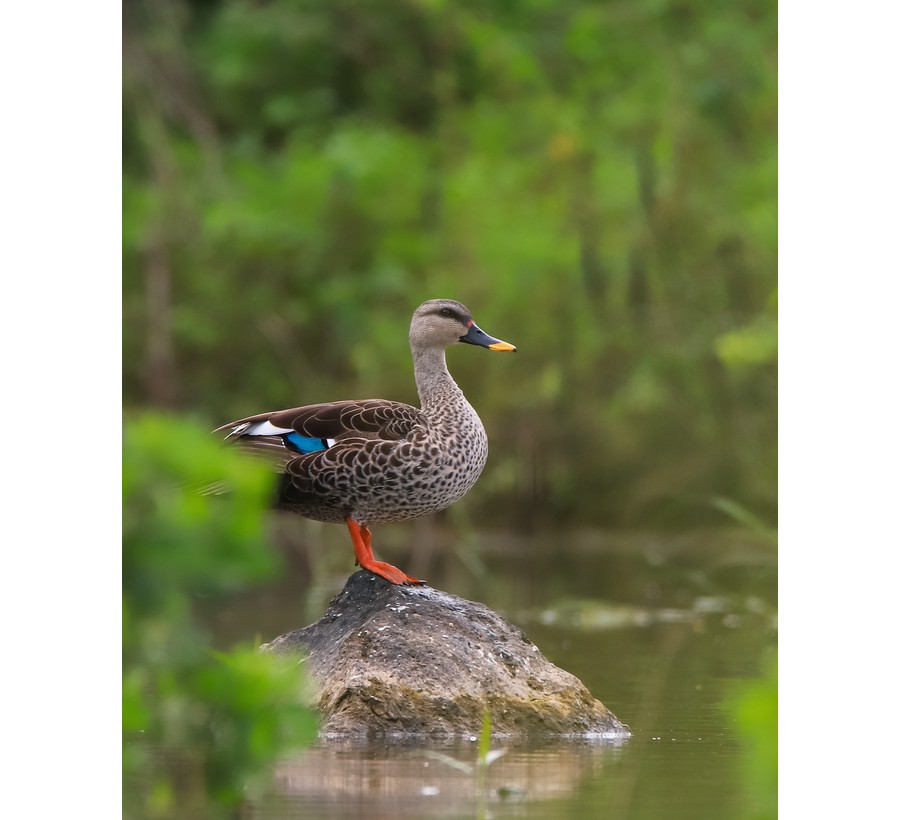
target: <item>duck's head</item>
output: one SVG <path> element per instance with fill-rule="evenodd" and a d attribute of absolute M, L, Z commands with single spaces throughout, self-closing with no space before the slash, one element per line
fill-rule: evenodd
<path fill-rule="evenodd" d="M 493 351 L 516 351 L 516 346 L 493 337 L 481 330 L 475 323 L 469 310 L 462 303 L 449 299 L 434 299 L 425 302 L 417 308 L 412 317 L 409 336 L 412 349 L 422 349 L 432 347 L 445 348 L 457 343 L 466 343 L 481 346 Z"/>

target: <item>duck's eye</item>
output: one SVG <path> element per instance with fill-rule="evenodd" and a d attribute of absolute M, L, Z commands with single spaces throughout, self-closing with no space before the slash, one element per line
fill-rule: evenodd
<path fill-rule="evenodd" d="M 450 317 L 451 315 L 451 310 L 447 308 L 444 308 L 440 311 L 442 316 L 446 317 Z"/>

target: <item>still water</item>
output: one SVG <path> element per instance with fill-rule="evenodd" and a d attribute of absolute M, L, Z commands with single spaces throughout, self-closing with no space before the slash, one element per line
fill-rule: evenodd
<path fill-rule="evenodd" d="M 664 818 L 694 820 L 750 817 L 753 802 L 773 803 L 773 795 L 757 794 L 745 775 L 751 763 L 729 702 L 742 683 L 758 678 L 777 647 L 777 583 L 773 546 L 741 536 L 706 533 L 678 539 L 655 536 L 604 537 L 589 535 L 566 537 L 564 545 L 541 539 L 478 538 L 477 559 L 463 554 L 430 564 L 429 582 L 449 592 L 488 604 L 519 626 L 552 662 L 574 674 L 634 733 L 628 740 L 572 740 L 523 745 L 495 738 L 492 747 L 504 754 L 479 773 L 476 738 L 447 742 L 418 740 L 372 743 L 324 742 L 278 765 L 271 794 L 242 806 L 241 818 L 427 818 L 431 817 L 538 818 Z M 341 579 L 309 571 L 302 555 L 279 583 L 204 613 L 209 626 L 222 646 L 246 638 L 248 629 L 266 640 L 315 620 L 341 585 Z M 402 554 L 385 552 L 384 557 L 402 563 Z"/>

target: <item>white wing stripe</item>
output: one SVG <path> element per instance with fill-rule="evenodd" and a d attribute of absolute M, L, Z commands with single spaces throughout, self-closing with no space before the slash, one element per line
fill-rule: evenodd
<path fill-rule="evenodd" d="M 293 428 L 283 428 L 273 425 L 270 421 L 266 420 L 249 426 L 243 435 L 284 435 L 282 434 L 293 432 Z"/>

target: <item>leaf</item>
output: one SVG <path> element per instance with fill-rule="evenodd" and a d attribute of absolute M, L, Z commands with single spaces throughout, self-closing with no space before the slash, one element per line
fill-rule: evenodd
<path fill-rule="evenodd" d="M 489 712 L 485 711 L 483 718 L 479 744 L 479 751 L 478 755 L 479 765 L 486 766 L 488 756 L 490 751 L 491 735 L 491 720 Z"/>
<path fill-rule="evenodd" d="M 425 756 L 443 763 L 462 772 L 469 774 L 473 773 L 473 767 L 448 755 L 442 753 L 431 751 L 424 751 Z"/>

